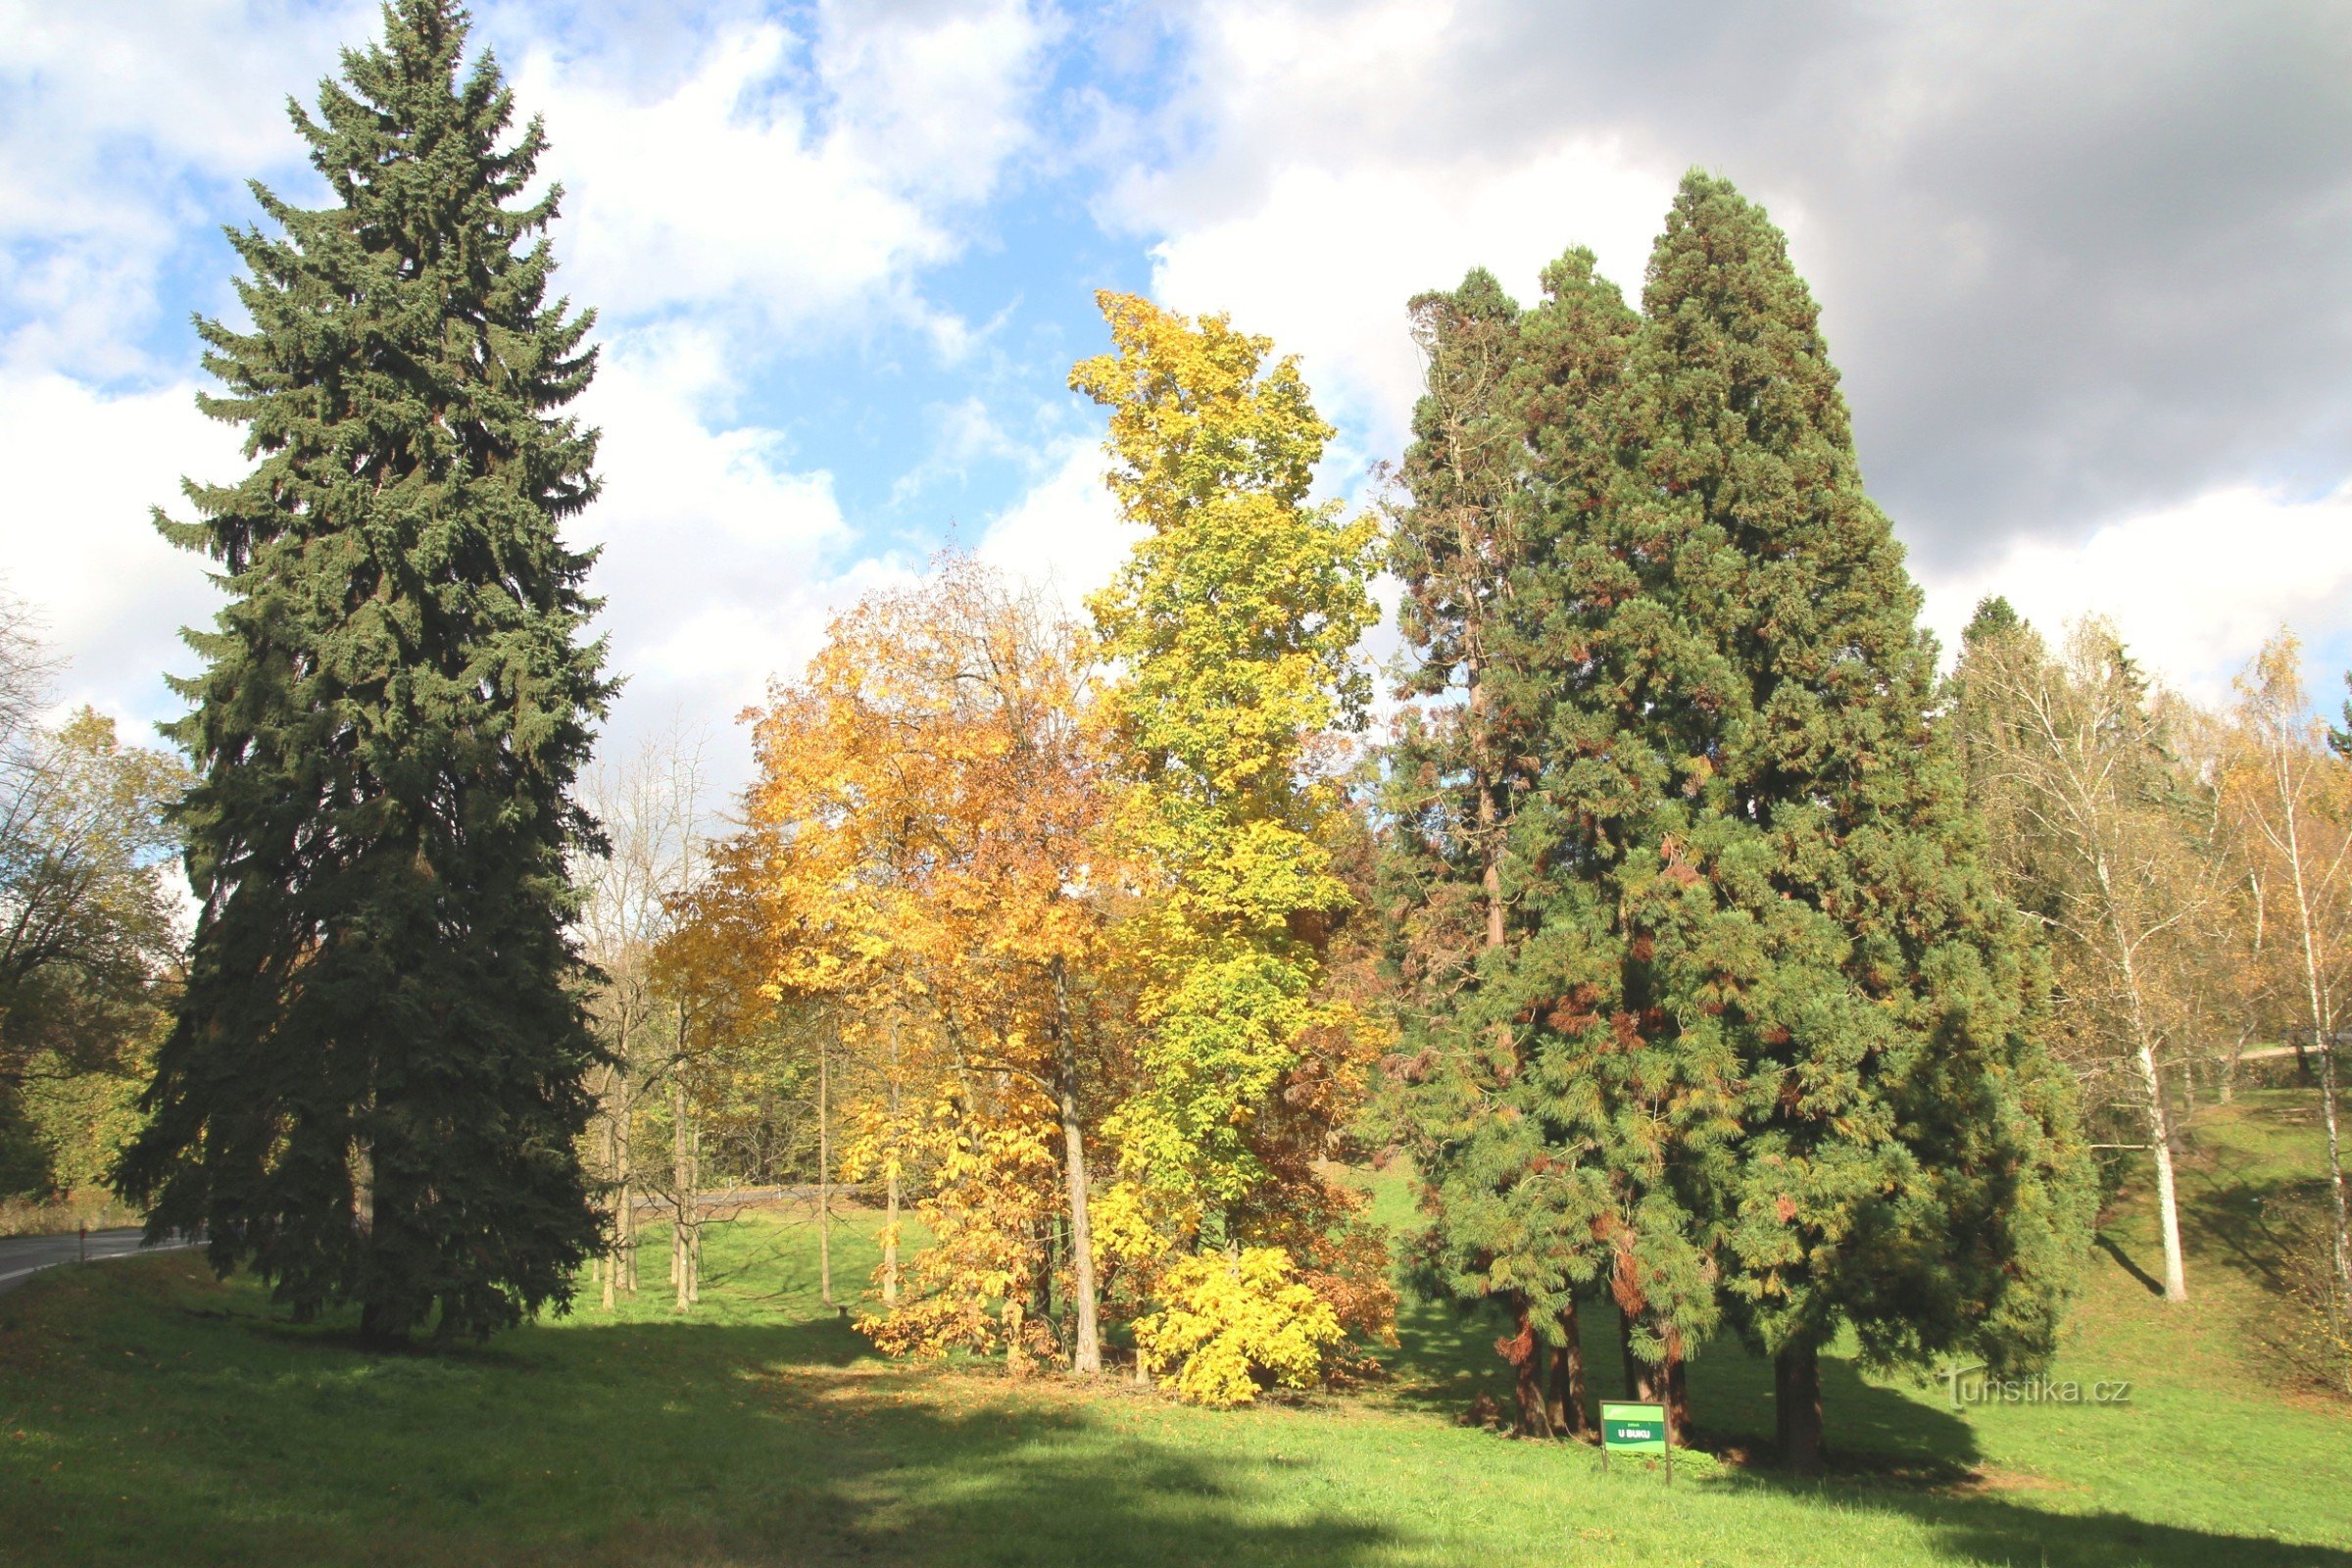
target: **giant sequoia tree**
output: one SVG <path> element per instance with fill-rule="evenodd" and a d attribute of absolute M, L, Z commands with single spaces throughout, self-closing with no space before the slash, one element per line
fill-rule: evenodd
<path fill-rule="evenodd" d="M 1552 983 L 1563 960 L 1557 919 L 1591 896 L 1556 840 L 1591 823 L 1566 820 L 1553 794 L 1560 770 L 1544 765 L 1552 722 L 1594 683 L 1585 609 L 1566 604 L 1560 590 L 1587 547 L 1614 454 L 1612 400 L 1637 318 L 1582 252 L 1572 252 L 1544 271 L 1545 301 L 1523 314 L 1484 271 L 1411 303 L 1429 375 L 1400 475 L 1411 499 L 1397 515 L 1392 567 L 1405 586 L 1403 631 L 1414 658 L 1401 695 L 1440 700 L 1408 713 L 1391 757 L 1386 892 L 1399 918 L 1396 957 L 1416 1004 L 1405 1009 L 1402 1110 L 1436 1221 L 1423 1243 L 1423 1268 L 1456 1299 L 1500 1299 L 1516 1329 L 1499 1347 L 1515 1370 L 1521 1431 L 1582 1430 L 1585 1398 L 1577 1331 L 1576 1295 L 1606 1272 L 1617 1199 L 1607 1160 L 1590 1157 L 1609 1119 L 1596 1099 L 1561 1092 L 1597 1083 L 1561 1059 L 1560 1009 L 1542 1004 L 1577 982 Z"/>
<path fill-rule="evenodd" d="M 1427 1045 L 1410 1062 L 1442 1259 L 1457 1292 L 1572 1299 L 1578 1279 L 1602 1280 L 1627 1321 L 1629 1372 L 1679 1406 L 1682 1353 L 1724 1319 L 1777 1359 L 1783 1449 L 1801 1467 L 1819 1458 L 1818 1348 L 1844 1325 L 1882 1361 L 1966 1351 L 2008 1363 L 2047 1350 L 2085 1214 L 2084 1168 L 2065 1083 L 2041 1047 L 2044 984 L 2026 931 L 1989 883 L 1948 742 L 1931 720 L 1935 661 L 1899 546 L 1862 488 L 1845 409 L 1809 296 L 1774 227 L 1723 180 L 1687 177 L 1652 258 L 1639 325 L 1576 252 L 1546 274 L 1547 304 L 1517 322 L 1526 557 L 1495 586 L 1518 629 L 1518 706 L 1536 721 L 1538 760 L 1494 860 L 1505 908 L 1501 939 L 1468 983 L 1435 1000 Z M 1476 785 L 1475 753 L 1461 753 L 1450 775 Z"/>
<path fill-rule="evenodd" d="M 1912 1360 L 1962 1349 L 2004 1362 L 2048 1351 L 2085 1214 L 2084 1166 L 2065 1083 L 2041 1045 L 2041 987 L 2023 926 L 1989 884 L 1947 736 L 1931 724 L 1935 650 L 1916 625 L 1920 601 L 1886 520 L 1863 491 L 1846 411 L 1810 298 L 1777 230 L 1725 181 L 1687 176 L 1649 267 L 1643 330 L 1631 370 L 1640 453 L 1616 503 L 1665 562 L 1664 606 L 1703 653 L 1662 751 L 1677 756 L 1679 806 L 1660 805 L 1656 893 L 1642 900 L 1676 1032 L 1715 1035 L 1737 1059 L 1741 1132 L 1734 1159 L 1710 1176 L 1728 1301 L 1743 1331 L 1777 1357 L 1783 1449 L 1802 1467 L 1819 1453 L 1817 1350 L 1844 1323 L 1876 1358 Z"/>
<path fill-rule="evenodd" d="M 590 318 L 548 297 L 557 193 L 520 201 L 544 143 L 536 121 L 506 146 L 513 99 L 488 55 L 461 74 L 466 21 L 450 0 L 401 0 L 385 9 L 386 41 L 343 56 L 344 79 L 321 84 L 318 118 L 291 109 L 334 202 L 307 211 L 254 187 L 278 235 L 235 231 L 251 330 L 199 321 L 224 394 L 200 400 L 209 416 L 245 426 L 252 470 L 234 485 L 187 487 L 200 520 L 159 523 L 175 543 L 210 556 L 230 598 L 213 632 L 189 635 L 207 667 L 178 686 L 193 708 L 173 732 L 201 772 L 177 810 L 200 910 L 185 994 L 146 1101 L 154 1120 L 122 1166 L 124 1192 L 152 1205 L 151 1229 L 206 1225 L 216 1268 L 251 1261 L 300 1318 L 356 1299 L 368 1335 L 484 1333 L 566 1297 L 598 1231 L 574 1147 L 592 1109 L 582 1076 L 597 1055 L 580 1005 L 581 966 L 565 931 L 565 854 L 595 834 L 568 792 L 611 690 L 584 631 L 588 556 L 565 548 L 557 526 L 592 499 L 595 435 L 560 413 L 591 378 Z"/>

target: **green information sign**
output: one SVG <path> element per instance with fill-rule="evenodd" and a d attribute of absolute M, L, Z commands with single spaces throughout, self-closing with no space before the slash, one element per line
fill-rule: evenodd
<path fill-rule="evenodd" d="M 1603 1446 L 1613 1452 L 1626 1453 L 1664 1454 L 1667 1450 L 1666 1411 L 1662 1405 L 1651 1403 L 1629 1403 L 1604 1401 L 1601 1406 Z"/>
<path fill-rule="evenodd" d="M 1600 1407 L 1603 1462 L 1605 1467 L 1610 1454 L 1659 1455 L 1665 1459 L 1669 1483 L 1672 1473 L 1672 1454 L 1665 1406 L 1655 1403 L 1602 1401 Z"/>

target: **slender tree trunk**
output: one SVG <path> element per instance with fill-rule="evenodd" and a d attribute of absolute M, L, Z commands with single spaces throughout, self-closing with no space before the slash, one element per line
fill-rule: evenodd
<path fill-rule="evenodd" d="M 834 1307 L 830 1256 L 831 1160 L 829 1109 L 829 1080 L 830 1043 L 820 1039 L 819 1050 L 818 1117 L 819 1121 L 819 1160 L 817 1221 L 819 1249 L 820 1298 L 827 1308 Z"/>
<path fill-rule="evenodd" d="M 2352 1303 L 2352 1213 L 2348 1213 L 2346 1185 L 2340 1144 L 2333 1041 L 2322 1036 L 2318 1046 L 2323 1109 L 2333 1210 L 2333 1250 L 2338 1295 L 2346 1303 Z"/>
<path fill-rule="evenodd" d="M 704 1212 L 699 1202 L 701 1132 L 698 1118 L 693 1130 L 689 1150 L 691 1175 L 689 1190 L 698 1196 L 692 1208 L 693 1218 L 687 1263 L 688 1300 L 690 1305 L 699 1304 L 704 1237 Z"/>
<path fill-rule="evenodd" d="M 633 1185 L 623 1185 L 624 1240 L 622 1251 L 623 1289 L 633 1298 L 639 1291 L 638 1193 Z M 633 1160 L 633 1137 L 624 1122 L 623 1135 L 623 1161 Z"/>
<path fill-rule="evenodd" d="M 1593 1431 L 1577 1304 L 1572 1297 L 1560 1310 L 1557 1321 L 1564 1341 L 1553 1352 L 1549 1394 L 1549 1414 L 1554 1430 L 1563 1436 L 1580 1440 L 1590 1437 Z"/>
<path fill-rule="evenodd" d="M 1098 1292 L 1092 1248 L 1090 1184 L 1077 1093 L 1077 1069 L 1064 963 L 1057 956 L 1052 963 L 1056 1018 L 1056 1065 L 1059 1114 L 1064 1148 L 1074 1302 L 1073 1370 L 1081 1374 L 1098 1374 L 1102 1368 L 1098 1309 Z"/>
<path fill-rule="evenodd" d="M 1537 1331 L 1534 1309 L 1523 1293 L 1513 1292 L 1516 1332 L 1495 1344 L 1497 1350 L 1512 1368 L 1516 1410 L 1515 1432 L 1524 1437 L 1549 1438 L 1552 1433 L 1544 1383 L 1544 1348 Z"/>
<path fill-rule="evenodd" d="M 2226 1106 L 2233 1102 L 2234 1079 L 2240 1065 L 2240 1059 L 2247 1043 L 2248 1031 L 2241 1029 L 2240 1035 L 2222 1059 L 2216 1092 L 2218 1102 Z"/>
<path fill-rule="evenodd" d="M 1775 1409 L 1777 1445 L 1784 1464 L 1798 1475 L 1819 1474 L 1823 1459 L 1823 1434 L 1818 1347 L 1805 1340 L 1784 1347 L 1775 1357 Z"/>
<path fill-rule="evenodd" d="M 2281 771 L 2279 785 L 2284 820 L 2286 857 L 2292 873 L 2313 1039 L 2318 1059 L 2332 1203 L 2333 1257 L 2339 1300 L 2352 1301 L 2352 1216 L 2349 1212 L 2339 1136 L 2333 1053 L 2334 999 L 2323 977 L 2312 914 L 2312 900 L 2304 874 L 2295 793 Z"/>
<path fill-rule="evenodd" d="M 675 1311 L 682 1313 L 690 1306 L 690 1232 L 694 1203 L 687 1089 L 682 1058 L 672 1069 L 671 1106 L 673 1119 L 672 1179 L 674 1209 L 671 1255 L 671 1273 Z"/>
<path fill-rule="evenodd" d="M 613 1109 L 608 1097 L 605 1135 L 607 1168 L 615 1184 L 612 1190 L 610 1236 L 605 1256 L 600 1261 L 602 1307 L 609 1312 L 615 1308 L 617 1281 L 625 1233 L 625 1216 L 630 1200 L 626 1174 L 621 1165 L 620 1147 Z M 616 1078 L 620 1070 L 616 1065 L 612 1070 Z"/>
<path fill-rule="evenodd" d="M 892 1135 L 886 1161 L 886 1219 L 882 1242 L 882 1299 L 886 1309 L 896 1305 L 900 1292 L 899 1229 L 901 1197 L 900 1149 L 900 1056 L 899 1020 L 894 1016 L 890 1028 L 890 1080 L 888 1089 Z"/>
<path fill-rule="evenodd" d="M 2164 1297 L 2170 1302 L 2186 1300 L 2184 1266 L 2180 1221 L 2173 1127 L 2155 1053 L 2155 1042 L 2145 1014 L 2142 989 L 2132 944 L 2123 930 L 2107 859 L 2101 853 L 2094 864 L 2104 903 L 2110 938 L 2115 945 L 2157 1167 L 2159 1213 L 2165 1272 Z"/>
<path fill-rule="evenodd" d="M 2180 1230 L 2172 1124 L 2151 1042 L 2143 1034 L 2137 1044 L 2136 1058 L 2146 1099 L 2152 1148 L 2157 1165 L 2159 1213 L 2164 1264 L 2164 1296 L 2168 1301 L 2179 1302 L 2186 1300 L 2183 1252 Z"/>

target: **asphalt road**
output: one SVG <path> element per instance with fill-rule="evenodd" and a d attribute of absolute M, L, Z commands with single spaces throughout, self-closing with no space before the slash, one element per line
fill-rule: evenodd
<path fill-rule="evenodd" d="M 74 1234 L 59 1236 L 0 1238 L 0 1295 L 10 1291 L 42 1268 L 74 1261 L 81 1256 L 81 1241 Z M 87 1256 L 92 1260 L 124 1256 L 140 1251 L 141 1231 L 135 1227 L 89 1232 L 87 1239 Z M 191 1242 L 167 1243 L 154 1250 L 167 1250 L 198 1245 Z"/>

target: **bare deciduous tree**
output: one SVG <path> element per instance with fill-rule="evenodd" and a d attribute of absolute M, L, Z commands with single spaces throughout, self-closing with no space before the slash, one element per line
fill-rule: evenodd
<path fill-rule="evenodd" d="M 583 951 L 602 976 L 592 1008 L 610 1059 L 594 1081 L 600 1104 L 593 1160 L 609 1191 L 611 1246 L 599 1268 L 603 1303 L 612 1308 L 618 1293 L 636 1291 L 637 1206 L 656 1185 L 665 1186 L 674 1217 L 671 1275 L 681 1310 L 697 1292 L 692 1265 L 699 1239 L 693 1197 L 695 1155 L 690 1102 L 686 1107 L 685 1059 L 690 1041 L 684 1008 L 661 993 L 658 947 L 673 925 L 672 907 L 692 890 L 704 858 L 706 772 L 704 740 L 673 730 L 646 741 L 626 763 L 600 761 L 582 781 L 582 798 L 604 826 L 606 853 L 577 868 L 580 906 L 577 927 Z M 647 1097 L 666 1084 L 672 1095 L 673 1145 L 666 1173 L 648 1168 L 633 1135 Z"/>

